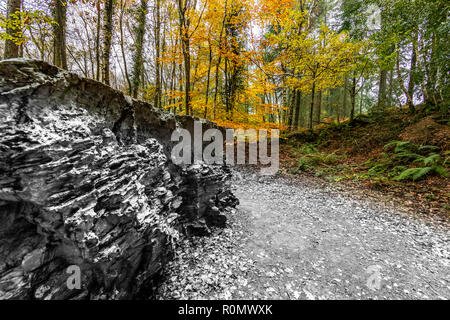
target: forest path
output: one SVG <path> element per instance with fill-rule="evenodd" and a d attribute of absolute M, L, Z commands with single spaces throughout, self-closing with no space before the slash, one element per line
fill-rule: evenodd
<path fill-rule="evenodd" d="M 272 177 L 261 177 L 249 171 L 235 172 L 234 191 L 241 203 L 235 212 L 230 212 L 230 227 L 209 238 L 200 238 L 185 243 L 178 249 L 176 258 L 168 269 L 167 280 L 162 286 L 159 298 L 194 299 L 429 299 L 450 299 L 450 233 L 447 226 L 408 216 L 392 208 L 352 198 L 344 193 L 312 185 L 304 181 L 280 176 Z"/>

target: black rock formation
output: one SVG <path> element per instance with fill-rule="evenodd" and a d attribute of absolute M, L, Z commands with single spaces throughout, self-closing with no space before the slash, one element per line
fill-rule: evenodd
<path fill-rule="evenodd" d="M 141 101 L 134 100 L 99 82 L 83 78 L 40 61 L 19 59 L 0 61 L 0 299 L 125 299 L 149 297 L 163 267 L 171 256 L 172 248 L 181 236 L 208 235 L 212 226 L 225 227 L 226 219 L 223 213 L 238 202 L 229 189 L 229 172 L 226 167 L 210 166 L 201 163 L 181 168 L 170 162 L 171 132 L 181 125 L 192 129 L 194 118 L 178 117 L 160 111 Z M 80 271 L 81 284 L 78 290 L 76 281 L 77 270 Z M 215 126 L 211 123 L 203 122 L 204 129 Z"/>

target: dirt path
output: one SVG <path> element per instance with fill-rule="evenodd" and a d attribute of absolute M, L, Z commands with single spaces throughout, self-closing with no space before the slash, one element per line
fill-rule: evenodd
<path fill-rule="evenodd" d="M 235 192 L 241 203 L 237 210 L 229 213 L 230 227 L 210 238 L 198 238 L 191 242 L 185 242 L 177 251 L 177 257 L 168 269 L 167 280 L 161 288 L 160 298 L 171 299 L 382 299 L 450 299 L 450 233 L 448 227 L 406 216 L 392 208 L 387 209 L 367 201 L 355 200 L 345 194 L 312 186 L 305 182 L 292 180 L 282 177 L 263 178 L 246 171 L 237 174 L 234 182 Z"/>

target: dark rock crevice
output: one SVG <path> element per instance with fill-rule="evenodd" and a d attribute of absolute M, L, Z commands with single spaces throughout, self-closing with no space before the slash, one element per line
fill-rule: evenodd
<path fill-rule="evenodd" d="M 150 295 L 166 262 L 171 258 L 172 247 L 182 235 L 208 235 L 213 227 L 224 227 L 226 219 L 224 213 L 238 202 L 229 190 L 229 168 L 210 166 L 201 163 L 184 167 L 177 166 L 170 162 L 171 134 L 177 127 L 193 128 L 194 118 L 177 117 L 154 108 L 148 104 L 125 96 L 120 92 L 93 80 L 82 78 L 40 61 L 13 59 L 0 61 L 0 299 L 14 298 L 25 299 L 116 299 L 145 298 Z M 82 288 L 73 290 L 67 287 L 68 266 L 79 266 Z M 203 122 L 204 129 L 215 127 L 213 123 Z"/>

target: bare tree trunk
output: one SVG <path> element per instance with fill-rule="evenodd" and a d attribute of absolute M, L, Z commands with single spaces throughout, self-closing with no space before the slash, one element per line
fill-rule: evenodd
<path fill-rule="evenodd" d="M 120 5 L 120 10 L 121 8 L 119 20 L 120 36 L 120 43 L 122 56 L 124 67 L 124 73 L 128 86 L 128 94 L 131 95 L 132 87 L 131 81 L 130 78 L 128 71 L 127 63 L 124 46 L 123 27 L 123 23 L 124 5 L 123 0 L 121 0 Z"/>
<path fill-rule="evenodd" d="M 143 74 L 142 70 L 143 66 L 143 45 L 145 33 L 146 18 L 147 10 L 147 0 L 141 0 L 141 5 L 139 9 L 138 21 L 138 25 L 135 30 L 136 34 L 135 53 L 133 59 L 133 69 L 132 76 L 133 74 L 132 85 L 132 89 L 131 93 L 134 98 L 137 98 L 140 84 L 142 80 L 141 79 Z"/>
<path fill-rule="evenodd" d="M 95 78 L 98 82 L 100 79 L 100 64 L 101 66 L 100 57 L 100 43 L 101 23 L 101 7 L 100 0 L 98 0 L 96 4 L 97 16 L 96 27 L 96 74 Z"/>
<path fill-rule="evenodd" d="M 54 4 L 55 6 L 53 10 L 54 15 L 54 19 L 56 23 L 53 28 L 54 34 L 53 33 L 54 49 L 54 54 L 53 63 L 60 68 L 67 69 L 66 41 L 66 11 L 67 9 L 66 4 L 63 3 L 63 0 L 54 0 Z"/>
<path fill-rule="evenodd" d="M 94 70 L 95 64 L 92 53 L 94 51 L 92 46 L 91 45 L 91 35 L 90 24 L 85 17 L 81 12 L 81 11 L 77 10 L 77 12 L 80 16 L 83 22 L 84 29 L 86 33 L 88 50 L 84 50 L 84 54 L 87 58 L 87 54 L 89 54 L 90 65 L 90 69 L 86 64 L 85 69 L 88 74 L 87 77 L 89 77 L 89 75 L 88 70 L 91 69 L 92 78 L 95 78 L 96 74 Z M 79 29 L 77 28 L 76 27 L 76 32 L 78 36 L 82 44 L 84 40 L 84 39 Z M 94 46 L 95 48 L 95 43 Z"/>
<path fill-rule="evenodd" d="M 109 86 L 110 82 L 110 64 L 111 44 L 113 23 L 114 5 L 114 0 L 106 0 L 105 7 L 103 30 L 103 45 L 102 68 L 102 81 Z"/>
<path fill-rule="evenodd" d="M 14 42 L 10 40 L 6 40 L 5 42 L 4 59 L 14 58 L 19 57 L 19 46 L 14 43 Z M 12 15 L 21 10 L 21 0 L 8 0 L 7 5 L 7 14 L 6 18 L 9 19 L 16 19 L 12 17 Z M 16 30 L 8 28 L 6 31 L 7 35 L 14 36 L 18 30 Z"/>

